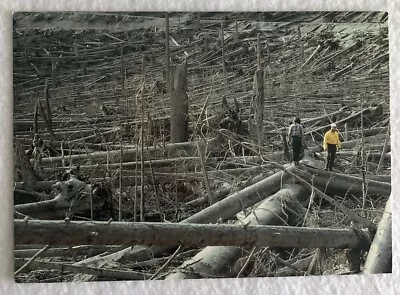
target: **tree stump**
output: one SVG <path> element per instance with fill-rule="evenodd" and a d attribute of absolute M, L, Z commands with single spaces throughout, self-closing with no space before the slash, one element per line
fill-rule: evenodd
<path fill-rule="evenodd" d="M 177 66 L 175 70 L 173 82 L 173 87 L 171 95 L 171 143 L 185 142 L 189 140 L 188 131 L 188 116 L 189 108 L 187 92 L 188 85 L 187 80 L 187 66 L 186 61 L 185 63 Z"/>

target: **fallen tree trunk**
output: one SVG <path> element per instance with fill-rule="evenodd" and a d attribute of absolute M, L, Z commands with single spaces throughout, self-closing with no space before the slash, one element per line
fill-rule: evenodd
<path fill-rule="evenodd" d="M 104 246 L 87 245 L 83 246 L 80 246 L 64 248 L 49 248 L 39 256 L 42 257 L 63 257 L 77 255 L 75 256 L 86 255 L 97 255 L 116 248 L 116 246 Z M 29 258 L 35 255 L 41 249 L 19 249 L 14 251 L 14 258 Z"/>
<path fill-rule="evenodd" d="M 374 128 L 368 129 L 363 129 L 362 132 L 365 138 L 366 137 L 372 136 L 380 134 L 384 134 L 387 132 L 388 128 L 389 127 L 378 127 Z M 354 137 L 361 137 L 361 130 L 353 130 L 348 132 L 349 136 Z"/>
<path fill-rule="evenodd" d="M 389 198 L 386 204 L 384 213 L 378 226 L 378 228 L 368 253 L 364 267 L 363 274 L 371 273 L 390 273 L 392 270 L 392 221 L 391 202 L 391 198 Z"/>
<path fill-rule="evenodd" d="M 281 186 L 288 177 L 288 174 L 283 171 L 280 171 L 240 191 L 235 193 L 220 201 L 212 205 L 186 219 L 181 222 L 196 223 L 211 223 L 215 222 L 220 218 L 225 220 L 233 216 L 237 213 L 261 201 L 270 195 L 278 191 Z M 291 172 L 295 166 L 291 166 L 286 169 Z"/>
<path fill-rule="evenodd" d="M 347 109 L 348 111 L 349 107 L 344 107 L 334 112 L 324 115 L 303 121 L 302 124 L 306 126 L 312 126 L 316 124 L 322 124 L 329 123 L 331 122 L 331 118 L 335 118 L 338 115 L 343 114 Z M 337 121 L 335 120 L 334 120 L 332 121 Z"/>
<path fill-rule="evenodd" d="M 363 109 L 363 110 L 351 115 L 336 122 L 334 122 L 338 125 L 344 125 L 344 123 L 351 123 L 360 120 L 361 114 L 362 114 L 364 118 L 363 117 L 364 122 L 371 120 L 375 117 L 382 115 L 383 111 L 383 109 L 382 105 L 377 105 L 379 106 Z M 305 134 L 309 134 L 317 132 L 320 132 L 324 130 L 328 130 L 330 127 L 330 125 L 326 125 L 324 126 L 318 127 L 312 130 L 305 132 Z"/>
<path fill-rule="evenodd" d="M 368 180 L 374 180 L 380 182 L 392 183 L 391 182 L 391 175 L 377 175 L 370 174 L 366 175 L 366 177 Z M 359 175 L 350 175 L 350 174 L 347 176 L 355 177 L 359 177 Z"/>
<path fill-rule="evenodd" d="M 66 213 L 74 213 L 72 214 L 81 213 L 93 209 L 95 210 L 102 207 L 106 202 L 106 198 L 109 196 L 99 195 L 92 195 L 92 187 L 74 178 L 68 180 L 57 184 L 58 186 L 59 192 L 53 199 L 39 202 L 15 205 L 13 209 L 19 213 L 33 217 L 46 218 L 66 217 Z"/>
<path fill-rule="evenodd" d="M 29 244 L 74 245 L 90 244 L 95 245 L 112 245 L 135 244 L 149 245 L 154 244 L 170 246 L 177 245 L 185 245 L 195 247 L 209 246 L 274 247 L 309 248 L 364 248 L 370 245 L 364 245 L 364 241 L 353 230 L 341 229 L 305 228 L 280 226 L 271 226 L 231 224 L 190 224 L 182 223 L 118 222 L 85 222 L 73 221 L 66 223 L 65 221 L 33 220 L 27 222 L 23 220 L 15 220 L 14 227 L 16 237 L 15 244 Z M 286 193 L 284 188 L 280 193 L 280 197 L 290 193 L 288 188 Z M 270 200 L 267 210 L 273 206 Z"/>
<path fill-rule="evenodd" d="M 379 163 L 380 160 L 382 155 L 381 153 L 377 153 L 369 152 L 366 148 L 365 153 L 366 151 L 365 160 L 375 163 Z M 359 152 L 355 151 L 339 151 L 335 154 L 338 156 L 349 157 L 355 157 L 360 156 L 361 158 L 361 154 Z M 391 156 L 391 154 L 389 153 L 385 153 L 382 158 L 388 160 L 390 160 Z M 326 155 L 326 151 L 321 154 Z"/>
<path fill-rule="evenodd" d="M 295 173 L 317 186 L 333 192 L 337 195 L 339 192 L 358 193 L 362 193 L 362 178 L 343 174 L 316 169 L 308 166 L 304 166 L 304 169 L 313 175 L 309 175 L 300 170 L 296 170 Z M 375 194 L 390 195 L 391 191 L 391 184 L 389 183 L 372 180 L 366 180 L 367 193 L 371 194 Z"/>
<path fill-rule="evenodd" d="M 232 270 L 235 263 L 242 253 L 242 249 L 238 247 L 208 246 L 191 259 L 185 262 L 173 273 L 164 278 L 168 280 L 175 279 L 187 279 L 217 277 L 228 277 L 232 276 Z M 259 205 L 255 210 L 242 221 L 243 224 L 253 225 L 260 224 L 280 225 L 289 222 L 289 217 L 294 215 L 290 213 L 284 208 L 289 208 L 296 211 L 296 206 L 299 206 L 298 199 L 302 199 L 304 203 L 308 197 L 305 189 L 298 185 L 292 185 L 282 189 Z M 286 206 L 281 206 L 283 202 Z"/>
<path fill-rule="evenodd" d="M 288 174 L 283 171 L 279 171 L 271 176 L 253 185 L 233 194 L 222 200 L 210 206 L 186 219 L 180 222 L 191 223 L 215 223 L 219 218 L 224 219 L 230 218 L 242 210 L 257 203 L 257 202 L 279 190 L 284 180 L 288 178 Z M 103 265 L 110 262 L 114 262 L 123 260 L 134 261 L 142 261 L 158 255 L 163 252 L 168 250 L 169 247 L 153 245 L 151 248 L 138 245 L 132 248 L 128 247 L 115 253 L 105 256 L 98 256 L 78 262 L 77 265 Z M 93 279 L 90 277 L 81 278 L 80 276 L 77 280 L 88 280 Z M 290 171 L 294 169 L 293 165 L 286 168 Z"/>
<path fill-rule="evenodd" d="M 341 149 L 348 149 L 356 147 L 361 145 L 361 139 L 356 140 L 346 141 L 345 141 L 341 143 Z M 384 138 L 380 136 L 376 136 L 378 137 L 368 137 L 364 138 L 364 142 L 365 144 L 372 143 L 376 144 L 380 142 L 381 138 L 382 139 Z M 308 148 L 309 151 L 316 152 L 322 152 L 323 150 L 322 143 L 321 145 Z M 365 147 L 366 151 L 368 149 L 368 145 L 366 145 Z"/>
<path fill-rule="evenodd" d="M 83 154 L 61 157 L 52 157 L 42 158 L 42 165 L 50 165 L 59 166 L 64 159 L 66 165 L 70 165 L 70 161 L 74 162 L 86 160 L 99 160 L 106 161 L 108 156 L 110 164 L 111 163 L 120 161 L 120 150 L 114 151 L 95 152 L 87 154 Z M 197 146 L 197 142 L 184 142 L 182 143 L 176 143 L 166 144 L 165 147 L 152 146 L 148 147 L 149 153 L 156 152 L 167 151 L 173 153 L 177 151 L 181 151 L 195 153 Z M 132 149 L 128 149 L 123 151 L 123 156 L 122 161 L 124 162 L 131 161 L 135 158 L 137 151 L 136 147 Z M 203 141 L 199 142 L 200 146 L 205 148 L 212 149 L 218 147 L 219 140 L 215 138 L 208 141 L 205 145 Z"/>
<path fill-rule="evenodd" d="M 75 273 L 83 273 L 88 274 L 117 279 L 128 280 L 143 280 L 148 279 L 152 276 L 149 274 L 141 273 L 130 270 L 123 271 L 119 270 L 105 269 L 90 267 L 79 266 L 68 264 L 62 263 L 48 262 L 35 260 L 30 263 L 26 268 L 26 270 L 49 269 L 53 269 L 61 271 L 65 271 Z M 15 266 L 20 267 L 29 261 L 22 258 L 15 258 Z"/>
<path fill-rule="evenodd" d="M 286 266 L 274 272 L 274 276 L 278 277 L 289 276 L 296 272 L 295 268 L 296 269 L 299 271 L 303 271 L 307 270 L 309 266 L 313 259 L 314 255 L 311 255 L 307 257 L 296 261 L 297 262 L 292 263 L 292 267 L 290 267 Z"/>

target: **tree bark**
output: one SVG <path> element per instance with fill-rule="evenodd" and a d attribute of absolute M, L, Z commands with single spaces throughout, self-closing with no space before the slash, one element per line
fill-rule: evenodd
<path fill-rule="evenodd" d="M 252 128 L 254 131 L 253 137 L 256 144 L 261 147 L 263 146 L 263 133 L 264 111 L 264 81 L 263 70 L 260 68 L 255 71 L 253 82 L 253 88 L 252 109 L 254 117 L 252 121 L 253 121 L 254 127 Z"/>
<path fill-rule="evenodd" d="M 364 267 L 363 274 L 373 273 L 390 273 L 392 270 L 392 221 L 391 202 L 391 198 L 389 198 L 386 204 L 384 213 L 378 226 L 378 228 L 368 253 Z"/>
<path fill-rule="evenodd" d="M 188 132 L 188 124 L 189 106 L 187 92 L 188 83 L 187 78 L 187 66 L 186 62 L 178 66 L 177 67 L 175 72 L 173 89 L 171 95 L 171 142 L 174 143 L 181 142 L 187 142 L 189 137 Z"/>

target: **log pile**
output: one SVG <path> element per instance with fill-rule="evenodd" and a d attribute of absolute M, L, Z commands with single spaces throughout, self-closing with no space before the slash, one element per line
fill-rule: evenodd
<path fill-rule="evenodd" d="M 137 280 L 339 274 L 391 272 L 390 168 L 391 164 L 387 12 L 173 13 L 83 13 L 14 13 L 14 129 L 15 173 L 14 177 L 15 277 L 18 282 L 81 281 L 110 279 Z M 293 116 L 300 116 L 305 130 L 305 151 L 299 167 L 292 165 L 286 135 Z M 338 123 L 342 144 L 333 172 L 323 171 L 326 154 L 322 148 L 322 138 L 332 122 Z"/>

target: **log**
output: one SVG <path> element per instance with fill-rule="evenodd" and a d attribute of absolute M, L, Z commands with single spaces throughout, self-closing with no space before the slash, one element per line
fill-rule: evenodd
<path fill-rule="evenodd" d="M 386 135 L 383 149 L 382 150 L 382 154 L 378 164 L 378 168 L 376 169 L 376 173 L 380 173 L 379 172 L 382 168 L 385 157 L 385 155 L 390 149 L 390 143 L 389 145 L 390 139 L 390 131 L 388 128 Z"/>
<path fill-rule="evenodd" d="M 302 70 L 302 68 L 309 64 L 314 57 L 321 51 L 322 47 L 323 46 L 319 44 L 314 51 L 306 61 L 302 64 L 298 70 L 298 71 Z"/>
<path fill-rule="evenodd" d="M 343 114 L 346 110 L 349 110 L 349 107 L 342 107 L 342 108 L 334 112 L 317 117 L 310 119 L 304 120 L 303 123 L 306 126 L 310 126 L 314 125 L 318 123 L 319 124 L 330 123 L 330 119 L 335 116 Z"/>
<path fill-rule="evenodd" d="M 345 73 L 349 71 L 353 68 L 354 64 L 355 63 L 352 63 L 348 65 L 342 69 L 341 69 L 333 74 L 332 75 L 330 79 L 329 80 L 329 81 L 333 81 L 337 79 L 339 77 Z"/>
<path fill-rule="evenodd" d="M 65 248 L 50 248 L 40 255 L 40 257 L 61 257 L 76 255 L 76 256 L 87 255 L 95 255 L 103 253 L 111 250 L 115 250 L 116 246 L 103 246 L 86 245 L 82 246 L 78 246 L 70 248 L 71 247 Z M 29 258 L 36 254 L 41 249 L 19 249 L 14 251 L 14 258 Z"/>
<path fill-rule="evenodd" d="M 361 146 L 361 139 L 358 139 L 354 140 L 341 142 L 341 149 L 348 149 L 353 148 L 357 146 Z M 382 137 L 380 136 L 372 136 L 370 137 L 365 137 L 364 140 L 364 144 L 367 144 L 379 143 L 379 142 Z M 312 147 L 309 147 L 308 150 L 314 152 L 322 152 L 323 150 L 322 143 L 321 145 Z M 368 149 L 368 145 L 366 145 L 364 149 Z"/>
<path fill-rule="evenodd" d="M 14 188 L 14 204 L 30 203 L 37 202 L 43 200 L 45 200 L 49 198 L 47 194 L 40 193 L 33 191 L 26 190 Z"/>
<path fill-rule="evenodd" d="M 186 279 L 218 277 L 230 277 L 233 275 L 232 270 L 235 263 L 242 253 L 242 249 L 238 247 L 228 246 L 229 247 L 219 246 L 208 246 L 192 258 L 185 262 L 171 274 L 166 277 L 165 280 L 180 279 Z M 282 189 L 259 205 L 256 209 L 241 222 L 247 226 L 260 224 L 280 225 L 288 222 L 291 214 L 284 209 L 281 203 L 285 203 L 286 208 L 294 209 L 298 205 L 298 199 L 305 202 L 307 198 L 307 193 L 300 185 L 292 185 Z M 250 243 L 248 246 L 252 246 Z"/>
<path fill-rule="evenodd" d="M 277 277 L 288 276 L 292 275 L 295 270 L 293 269 L 296 269 L 300 271 L 304 271 L 308 269 L 309 266 L 313 259 L 314 255 L 310 255 L 310 256 L 304 258 L 296 261 L 293 264 L 292 262 L 292 267 L 290 267 L 286 266 L 274 272 L 274 276 Z"/>
<path fill-rule="evenodd" d="M 106 200 L 104 198 L 93 196 L 93 200 L 91 202 L 92 187 L 74 178 L 57 183 L 57 189 L 59 189 L 59 193 L 53 199 L 39 202 L 15 205 L 14 208 L 17 212 L 34 217 L 43 217 L 45 216 L 49 218 L 60 217 L 65 217 L 66 213 L 70 212 L 75 214 L 84 212 L 93 208 L 101 208 L 104 204 Z"/>
<path fill-rule="evenodd" d="M 82 273 L 94 275 L 116 279 L 125 280 L 143 280 L 148 279 L 152 276 L 149 274 L 141 273 L 130 270 L 123 271 L 121 270 L 104 269 L 100 268 L 89 267 L 70 265 L 72 264 L 50 262 L 40 261 L 37 260 L 30 263 L 30 265 L 26 267 L 27 270 L 48 269 L 53 269 L 61 271 L 65 271 L 75 273 Z M 22 258 L 15 258 L 15 266 L 21 266 L 29 261 Z"/>
<path fill-rule="evenodd" d="M 384 213 L 378 226 L 378 228 L 368 253 L 364 267 L 363 272 L 364 274 L 381 273 L 392 273 L 392 221 L 391 202 L 391 198 L 389 198 L 386 204 Z"/>
<path fill-rule="evenodd" d="M 43 220 L 31 220 L 27 222 L 23 220 L 15 220 L 14 228 L 16 236 L 15 244 L 29 244 L 76 245 L 88 244 L 95 245 L 112 245 L 137 244 L 148 245 L 155 244 L 168 246 L 185 245 L 193 247 L 212 246 L 264 247 L 316 248 L 335 248 L 346 249 L 359 248 L 368 249 L 369 245 L 364 243 L 363 239 L 351 229 L 301 228 L 297 227 L 252 225 L 230 224 L 197 224 L 175 223 L 131 222 L 98 222 L 72 221 L 68 222 Z M 268 200 L 268 209 L 277 204 L 271 205 L 274 198 Z M 280 195 L 290 194 L 288 190 L 282 189 Z"/>
<path fill-rule="evenodd" d="M 383 109 L 382 105 L 377 105 L 379 106 L 363 109 L 363 110 L 351 115 L 336 122 L 337 125 L 342 125 L 340 124 L 348 123 L 360 120 L 361 114 L 363 114 L 364 120 L 372 120 L 373 118 L 383 114 Z M 331 125 L 324 125 L 326 126 L 321 126 L 309 131 L 305 132 L 305 134 L 308 134 L 318 132 L 329 129 Z"/>
<path fill-rule="evenodd" d="M 171 142 L 174 143 L 181 142 L 187 142 L 189 137 L 188 132 L 188 123 L 189 107 L 187 91 L 188 91 L 187 68 L 186 61 L 184 64 L 178 65 L 176 69 L 173 83 L 173 87 L 171 95 Z"/>
<path fill-rule="evenodd" d="M 309 166 L 304 166 L 304 170 L 312 174 L 312 176 L 309 175 L 300 170 L 296 170 L 295 173 L 312 183 L 316 186 L 329 192 L 333 192 L 334 194 L 345 193 L 349 193 L 358 194 L 362 193 L 362 178 L 343 174 L 316 169 Z M 390 195 L 391 191 L 391 184 L 389 183 L 366 179 L 367 193 L 372 194 Z"/>
<path fill-rule="evenodd" d="M 288 179 L 289 175 L 282 171 L 280 171 L 238 192 L 232 194 L 226 198 L 189 217 L 181 222 L 194 223 L 214 223 L 220 218 L 223 220 L 230 218 L 239 212 L 253 205 L 278 191 L 286 179 Z M 287 168 L 288 172 L 293 170 L 295 166 L 291 165 Z"/>
<path fill-rule="evenodd" d="M 109 163 L 119 162 L 120 151 L 99 152 L 95 152 L 87 154 L 83 154 L 73 155 L 69 157 L 64 157 L 64 161 L 68 166 L 72 162 L 77 163 L 78 161 L 91 160 L 103 161 L 104 163 L 108 159 Z M 156 152 L 160 152 L 164 150 L 168 152 L 171 156 L 176 153 L 195 153 L 197 148 L 197 141 L 195 142 L 191 142 L 169 143 L 162 147 L 156 146 L 149 146 L 148 149 L 149 153 Z M 57 166 L 62 164 L 63 157 L 48 157 L 42 159 L 42 164 L 46 166 L 46 165 Z M 207 151 L 211 151 L 215 149 L 219 146 L 219 139 L 215 138 L 209 140 L 206 144 L 202 141 L 198 142 L 201 147 L 207 148 Z M 131 149 L 127 149 L 123 151 L 123 162 L 130 161 L 134 159 L 137 152 L 136 147 Z"/>
<path fill-rule="evenodd" d="M 182 223 L 216 223 L 219 218 L 224 219 L 228 219 L 247 207 L 251 206 L 277 191 L 278 191 L 281 185 L 288 177 L 287 173 L 280 171 L 257 183 L 231 195 L 224 199 L 182 221 Z M 168 250 L 169 247 L 153 245 L 151 248 L 144 246 L 138 245 L 133 248 L 129 247 L 107 256 L 97 256 L 77 263 L 80 265 L 103 265 L 110 262 L 124 261 L 142 261 L 158 255 L 163 252 Z M 290 171 L 294 169 L 293 165 L 285 168 Z M 87 280 L 92 278 L 83 278 Z"/>

